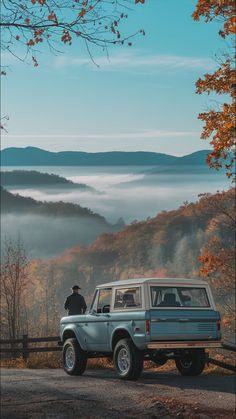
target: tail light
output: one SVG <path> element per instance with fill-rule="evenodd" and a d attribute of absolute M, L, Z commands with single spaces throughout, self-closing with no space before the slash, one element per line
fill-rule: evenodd
<path fill-rule="evenodd" d="M 217 320 L 217 331 L 220 331 L 221 329 L 220 320 Z"/>
<path fill-rule="evenodd" d="M 145 325 L 145 329 L 146 333 L 149 333 L 150 331 L 150 321 L 148 320 L 146 320 Z"/>

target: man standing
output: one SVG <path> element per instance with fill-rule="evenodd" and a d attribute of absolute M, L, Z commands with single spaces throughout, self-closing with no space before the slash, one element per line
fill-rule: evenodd
<path fill-rule="evenodd" d="M 68 315 L 71 315 L 84 314 L 86 310 L 87 306 L 86 304 L 83 296 L 79 294 L 79 289 L 82 289 L 77 285 L 76 285 L 72 287 L 72 291 L 73 291 L 71 295 L 67 297 L 64 306 L 65 310 L 68 310 Z"/>

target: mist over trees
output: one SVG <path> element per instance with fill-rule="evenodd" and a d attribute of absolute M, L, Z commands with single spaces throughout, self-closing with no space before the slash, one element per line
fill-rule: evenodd
<path fill-rule="evenodd" d="M 202 259 L 208 242 L 217 235 L 220 240 L 232 242 L 233 232 L 230 228 L 226 230 L 224 224 L 215 221 L 224 217 L 223 207 L 217 207 L 211 203 L 219 200 L 227 207 L 229 212 L 232 213 L 234 204 L 234 192 L 230 191 L 204 196 L 196 203 L 186 203 L 177 209 L 169 212 L 163 211 L 155 217 L 142 222 L 134 222 L 115 234 L 101 234 L 96 241 L 88 247 L 78 246 L 66 252 L 62 256 L 44 260 L 36 259 L 29 263 L 28 274 L 31 279 L 27 286 L 25 301 L 28 315 L 29 329 L 32 321 L 41 325 L 33 333 L 41 333 L 46 332 L 57 335 L 59 318 L 65 314 L 63 307 L 65 296 L 69 294 L 71 286 L 75 283 L 80 283 L 82 293 L 85 297 L 89 306 L 95 286 L 102 283 L 129 278 L 142 277 L 159 277 L 200 278 Z M 232 290 L 233 276 L 225 278 L 227 285 L 222 282 L 222 272 L 218 271 L 212 276 L 204 275 L 213 285 L 212 289 L 224 320 L 224 326 L 232 325 L 232 318 L 229 314 L 228 306 L 233 307 L 234 297 Z M 227 329 L 228 337 L 232 333 Z"/>
<path fill-rule="evenodd" d="M 79 244 L 87 246 L 91 243 L 96 240 L 97 236 L 103 232 L 115 232 L 123 228 L 124 224 L 122 219 L 118 220 L 116 224 L 111 224 L 102 216 L 92 211 L 88 208 L 72 203 L 66 203 L 62 201 L 56 202 L 43 202 L 13 194 L 1 187 L 1 209 L 2 237 L 7 236 L 14 237 L 19 233 L 21 236 L 30 259 L 37 257 L 49 258 L 61 254 L 72 247 Z"/>

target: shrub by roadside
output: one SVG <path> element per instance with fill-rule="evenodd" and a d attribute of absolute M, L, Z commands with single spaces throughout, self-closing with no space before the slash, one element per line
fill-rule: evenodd
<path fill-rule="evenodd" d="M 1 358 L 1 368 L 10 368 L 23 369 L 27 368 L 32 369 L 56 369 L 63 368 L 62 366 L 61 353 L 52 353 L 31 353 L 27 361 L 23 360 L 22 356 L 15 358 Z M 174 360 L 169 360 L 167 363 L 160 367 L 157 367 L 154 362 L 150 361 L 144 361 L 144 369 L 155 372 L 165 373 L 172 372 L 176 373 L 177 371 Z M 89 359 L 87 365 L 87 369 L 108 369 L 112 370 L 114 369 L 112 360 L 105 358 L 101 358 L 99 359 Z M 210 365 L 205 368 L 203 372 L 204 375 L 213 374 L 233 374 L 233 372 L 227 370 L 222 368 L 215 365 Z M 227 359 L 224 357 L 224 362 L 227 362 L 233 365 L 232 358 Z M 222 356 L 223 355 L 219 354 L 214 356 L 215 359 L 222 360 Z"/>

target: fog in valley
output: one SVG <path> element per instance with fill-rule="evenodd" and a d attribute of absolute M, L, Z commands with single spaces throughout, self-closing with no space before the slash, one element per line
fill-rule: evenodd
<path fill-rule="evenodd" d="M 121 216 L 127 224 L 135 220 L 144 220 L 150 216 L 152 217 L 163 210 L 170 210 L 175 209 L 185 201 L 197 201 L 199 193 L 209 192 L 213 193 L 219 190 L 226 190 L 230 188 L 230 183 L 226 178 L 224 174 L 219 174 L 214 171 L 205 173 L 191 174 L 166 174 L 146 175 L 147 171 L 150 171 L 150 167 L 135 166 L 101 167 L 36 167 L 37 171 L 57 174 L 66 178 L 76 183 L 82 183 L 92 187 L 96 190 L 94 191 L 87 191 L 75 190 L 68 188 L 59 189 L 34 188 L 12 187 L 6 188 L 14 193 L 18 193 L 23 196 L 29 196 L 37 200 L 46 201 L 57 201 L 72 202 L 87 207 L 105 217 L 109 222 L 115 223 Z M 21 167 L 21 170 L 32 170 L 32 167 Z M 11 170 L 16 169 L 11 167 L 6 167 L 2 170 Z"/>
<path fill-rule="evenodd" d="M 147 174 L 151 167 L 38 167 L 33 169 L 45 173 L 54 173 L 74 182 L 85 184 L 95 189 L 80 190 L 68 187 L 49 187 L 42 185 L 21 185 L 5 187 L 8 191 L 26 197 L 30 197 L 38 201 L 49 201 L 56 202 L 61 201 L 79 204 L 105 217 L 108 223 L 115 224 L 121 216 L 127 225 L 135 220 L 144 220 L 164 210 L 170 210 L 178 208 L 185 201 L 197 201 L 199 193 L 208 192 L 214 193 L 218 190 L 227 190 L 230 186 L 225 176 L 214 173 L 192 174 L 175 174 L 161 173 L 153 175 Z M 119 231 L 119 227 L 113 228 L 100 220 L 83 217 L 67 217 L 39 215 L 24 215 L 17 213 L 2 214 L 2 238 L 6 235 L 13 237 L 20 235 L 31 258 L 37 257 L 46 258 L 58 255 L 75 246 L 82 245 L 87 246 L 96 240 L 97 236 L 103 232 Z M 21 167 L 20 170 L 32 170 L 31 167 Z M 14 170 L 14 167 L 6 167 L 1 170 Z"/>
<path fill-rule="evenodd" d="M 10 214 L 9 215 L 3 214 L 1 218 L 2 228 L 1 228 L 3 241 L 5 237 L 17 238 L 15 237 L 19 235 L 24 245 L 26 251 L 30 259 L 37 257 L 44 258 L 48 258 L 59 255 L 75 246 L 80 245 L 88 246 L 92 242 L 96 241 L 97 236 L 103 232 L 115 231 L 115 229 L 110 228 L 99 222 L 99 221 L 84 217 L 61 217 L 25 215 Z"/>

